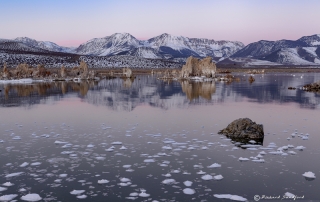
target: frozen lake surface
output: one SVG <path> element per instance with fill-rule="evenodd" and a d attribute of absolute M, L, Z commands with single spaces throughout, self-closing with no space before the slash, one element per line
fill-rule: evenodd
<path fill-rule="evenodd" d="M 158 80 L 151 76 L 138 76 L 134 81 L 118 79 L 77 83 L 69 82 L 0 84 L 0 201 L 16 200 L 21 201 L 194 201 L 253 201 L 255 196 L 286 197 L 301 197 L 305 200 L 320 200 L 319 190 L 320 165 L 319 161 L 320 151 L 320 94 L 305 92 L 301 90 L 287 90 L 289 86 L 296 87 L 320 80 L 320 74 L 309 73 L 305 74 L 275 74 L 255 75 L 256 82 L 250 84 L 248 80 L 249 75 L 239 74 L 241 81 L 232 83 L 220 82 L 196 83 Z M 248 143 L 242 145 L 216 133 L 234 120 L 247 117 L 264 126 L 265 137 L 262 144 Z"/>

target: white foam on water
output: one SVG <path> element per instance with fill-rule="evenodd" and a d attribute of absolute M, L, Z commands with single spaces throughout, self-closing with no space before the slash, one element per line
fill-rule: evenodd
<path fill-rule="evenodd" d="M 8 174 L 5 176 L 6 178 L 15 177 L 23 174 L 25 172 L 18 172 L 14 173 Z"/>
<path fill-rule="evenodd" d="M 169 185 L 174 184 L 177 182 L 173 179 L 166 179 L 161 182 L 163 184 Z"/>
<path fill-rule="evenodd" d="M 189 195 L 195 194 L 195 190 L 190 188 L 185 188 L 184 190 L 183 188 L 183 193 Z"/>
<path fill-rule="evenodd" d="M 184 181 L 184 183 L 183 181 L 184 185 L 190 187 L 188 186 L 192 186 L 193 182 L 189 181 Z"/>
<path fill-rule="evenodd" d="M 10 201 L 17 197 L 19 195 L 15 194 L 7 194 L 9 195 L 4 195 L 0 197 L 0 201 L 4 201 L 5 202 Z"/>
<path fill-rule="evenodd" d="M 42 197 L 41 199 L 40 195 L 33 193 L 29 194 L 26 195 L 21 197 L 21 199 L 25 201 L 34 202 L 42 200 Z"/>
<path fill-rule="evenodd" d="M 213 196 L 217 198 L 226 199 L 228 199 L 238 201 L 247 201 L 247 199 L 237 195 L 225 194 L 214 194 Z"/>
<path fill-rule="evenodd" d="M 315 173 L 314 173 L 310 171 L 309 172 L 305 172 L 303 175 L 304 177 L 309 178 L 315 179 L 316 178 Z"/>
<path fill-rule="evenodd" d="M 78 195 L 83 193 L 86 191 L 84 190 L 74 190 L 69 193 L 73 195 Z"/>

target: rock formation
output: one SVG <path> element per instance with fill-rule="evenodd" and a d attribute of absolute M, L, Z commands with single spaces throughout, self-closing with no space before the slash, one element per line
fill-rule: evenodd
<path fill-rule="evenodd" d="M 302 89 L 306 91 L 313 92 L 320 92 L 320 81 L 315 82 L 310 84 L 304 85 Z"/>
<path fill-rule="evenodd" d="M 248 80 L 251 84 L 252 83 L 255 81 L 254 77 L 250 76 Z"/>
<path fill-rule="evenodd" d="M 10 77 L 11 75 L 11 74 L 7 67 L 6 63 L 5 62 L 3 66 L 5 66 L 3 68 L 2 77 L 6 79 Z"/>
<path fill-rule="evenodd" d="M 212 58 L 211 57 L 207 57 L 201 60 L 197 58 L 190 56 L 187 60 L 185 65 L 182 67 L 180 75 L 181 78 L 188 78 L 192 76 L 199 76 L 214 77 L 216 71 L 216 67 L 215 63 L 212 62 Z"/>
<path fill-rule="evenodd" d="M 61 78 L 66 78 L 67 76 L 67 72 L 65 67 L 63 65 L 60 70 L 60 74 Z"/>
<path fill-rule="evenodd" d="M 234 140 L 246 140 L 250 139 L 259 140 L 263 140 L 264 136 L 263 125 L 261 124 L 257 124 L 250 119 L 248 118 L 241 118 L 236 120 L 231 123 L 224 129 L 223 129 L 217 133 L 219 134 L 223 134 L 230 138 Z"/>
<path fill-rule="evenodd" d="M 19 64 L 16 68 L 14 72 L 14 76 L 18 78 L 27 78 L 32 76 L 33 74 L 33 69 L 29 67 L 26 63 L 22 63 L 24 64 Z"/>
<path fill-rule="evenodd" d="M 132 72 L 133 71 L 129 68 L 123 68 L 123 75 L 124 77 L 129 78 L 133 77 Z"/>
<path fill-rule="evenodd" d="M 79 68 L 80 74 L 80 78 L 83 79 L 87 79 L 89 71 L 88 72 L 88 67 L 86 63 L 83 61 L 81 61 L 80 64 Z"/>

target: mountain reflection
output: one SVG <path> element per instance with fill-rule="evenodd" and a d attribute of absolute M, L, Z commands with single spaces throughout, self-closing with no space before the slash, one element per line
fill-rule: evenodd
<path fill-rule="evenodd" d="M 173 108 L 182 108 L 190 105 L 207 104 L 214 104 L 224 102 L 240 102 L 245 101 L 262 103 L 298 103 L 300 107 L 312 109 L 319 108 L 320 100 L 319 94 L 305 92 L 299 89 L 292 91 L 286 89 L 290 86 L 296 87 L 319 80 L 320 80 L 320 74 L 306 74 L 298 78 L 288 74 L 273 75 L 267 74 L 255 76 L 255 82 L 251 84 L 248 81 L 248 75 L 239 75 L 246 77 L 242 81 L 228 84 L 221 82 L 201 82 L 179 81 L 163 81 L 159 80 L 154 76 L 139 76 L 135 79 L 105 79 L 98 82 L 91 81 L 73 82 L 42 82 L 30 84 L 0 84 L 0 106 L 4 107 L 15 106 L 30 106 L 41 103 L 45 103 L 49 100 L 58 101 L 67 97 L 78 97 L 83 101 L 94 105 L 105 106 L 113 110 L 132 111 L 139 105 L 143 104 L 167 110 Z"/>

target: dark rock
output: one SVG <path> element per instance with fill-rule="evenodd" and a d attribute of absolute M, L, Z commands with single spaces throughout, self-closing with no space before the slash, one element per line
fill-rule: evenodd
<path fill-rule="evenodd" d="M 241 140 L 242 139 L 248 139 L 263 140 L 264 136 L 263 125 L 261 124 L 257 124 L 250 119 L 248 118 L 241 118 L 236 120 L 231 123 L 224 129 L 223 129 L 217 133 L 219 134 L 223 134 L 232 139 L 237 139 Z"/>

